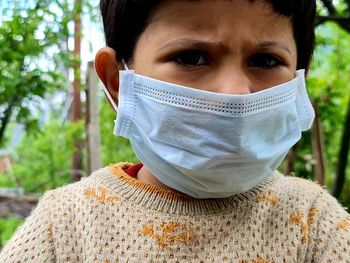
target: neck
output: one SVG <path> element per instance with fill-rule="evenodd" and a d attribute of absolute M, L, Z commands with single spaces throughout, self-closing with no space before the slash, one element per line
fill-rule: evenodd
<path fill-rule="evenodd" d="M 157 179 L 149 170 L 144 164 L 143 167 L 139 170 L 137 174 L 136 179 L 140 181 L 151 185 L 159 188 L 171 191 L 176 193 L 180 193 L 180 192 L 167 186 Z M 181 194 L 183 194 L 182 192 Z"/>

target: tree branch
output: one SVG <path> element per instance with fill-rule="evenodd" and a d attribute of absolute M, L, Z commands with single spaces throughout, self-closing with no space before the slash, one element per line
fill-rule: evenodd
<path fill-rule="evenodd" d="M 25 202 L 30 203 L 37 204 L 39 200 L 39 197 L 30 195 L 21 195 L 19 196 L 7 194 L 0 194 L 0 200 L 10 200 L 14 201 Z"/>
<path fill-rule="evenodd" d="M 12 114 L 12 110 L 15 104 L 15 97 L 13 97 L 13 98 L 8 105 L 8 106 L 4 112 L 4 117 L 0 119 L 1 126 L 0 127 L 0 146 L 2 143 L 5 135 L 5 131 L 10 120 Z"/>
<path fill-rule="evenodd" d="M 321 1 L 326 8 L 328 12 L 328 13 L 330 16 L 334 16 L 338 13 L 337 12 L 334 5 L 333 4 L 332 0 L 321 0 Z"/>
<path fill-rule="evenodd" d="M 343 132 L 341 142 L 338 159 L 337 172 L 333 188 L 333 194 L 337 199 L 340 195 L 346 178 L 346 170 L 350 145 L 350 128 L 349 130 L 350 124 L 350 100 L 349 98 L 348 106 L 343 128 Z"/>
<path fill-rule="evenodd" d="M 331 21 L 336 23 L 341 27 L 348 32 L 350 32 L 350 17 L 346 17 L 330 16 L 317 16 L 316 19 L 315 27 L 316 27 L 328 21 Z"/>
<path fill-rule="evenodd" d="M 347 14 L 350 15 L 350 0 L 347 0 L 345 1 L 347 5 L 346 11 L 347 9 Z"/>

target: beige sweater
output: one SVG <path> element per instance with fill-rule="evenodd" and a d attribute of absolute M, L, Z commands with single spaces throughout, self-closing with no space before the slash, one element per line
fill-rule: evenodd
<path fill-rule="evenodd" d="M 239 263 L 328 262 L 350 262 L 350 217 L 338 203 L 323 189 L 314 183 L 301 179 L 283 176 L 277 173 L 261 185 L 243 194 L 239 194 L 229 198 L 200 200 L 187 197 L 142 183 L 127 175 L 123 170 L 129 164 L 118 164 L 100 170 L 79 182 L 48 192 L 43 196 L 38 206 L 1 252 L 0 263 L 33 262 L 37 263 L 62 262 L 106 263 L 127 262 L 231 262 Z"/>

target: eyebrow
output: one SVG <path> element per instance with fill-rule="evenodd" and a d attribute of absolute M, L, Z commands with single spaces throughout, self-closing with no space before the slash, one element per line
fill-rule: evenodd
<path fill-rule="evenodd" d="M 158 51 L 161 51 L 165 49 L 172 48 L 184 48 L 182 47 L 197 49 L 197 48 L 201 49 L 211 47 L 223 47 L 225 46 L 221 44 L 216 42 L 205 41 L 192 39 L 188 39 L 184 38 L 185 39 L 178 39 L 170 42 L 160 47 Z"/>
<path fill-rule="evenodd" d="M 288 47 L 285 46 L 281 44 L 274 42 L 264 42 L 260 44 L 259 43 L 259 47 L 262 49 L 266 49 L 277 48 L 282 49 L 286 51 L 291 54 L 291 52 Z"/>
<path fill-rule="evenodd" d="M 161 51 L 165 49 L 172 48 L 184 48 L 182 47 L 197 49 L 197 48 L 202 49 L 208 48 L 211 47 L 216 47 L 221 49 L 225 49 L 225 45 L 221 43 L 215 42 L 205 41 L 193 39 L 189 39 L 183 38 L 185 39 L 178 39 L 170 42 L 164 45 L 157 50 Z M 286 46 L 282 44 L 275 42 L 263 42 L 258 44 L 258 47 L 264 50 L 265 49 L 269 49 L 276 48 L 284 50 L 290 54 L 292 54 L 291 53 L 290 49 Z"/>

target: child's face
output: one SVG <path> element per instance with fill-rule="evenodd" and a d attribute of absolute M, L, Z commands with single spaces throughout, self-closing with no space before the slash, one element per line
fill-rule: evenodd
<path fill-rule="evenodd" d="M 288 81 L 294 78 L 296 69 L 297 52 L 291 22 L 288 18 L 276 15 L 270 6 L 260 0 L 251 3 L 247 0 L 221 1 L 206 0 L 194 1 L 173 0 L 166 1 L 155 10 L 152 21 L 141 36 L 137 44 L 131 65 L 136 73 L 165 81 L 208 91 L 233 94 L 242 94 L 256 92 Z"/>

